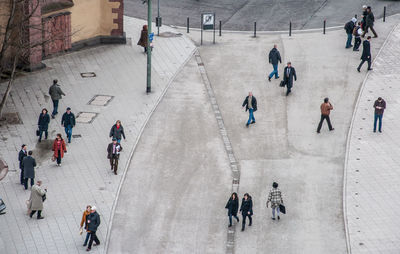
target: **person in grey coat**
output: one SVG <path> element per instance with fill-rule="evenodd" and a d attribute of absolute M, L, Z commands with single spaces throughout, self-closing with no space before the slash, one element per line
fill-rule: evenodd
<path fill-rule="evenodd" d="M 34 184 L 35 172 L 34 167 L 36 167 L 36 162 L 34 158 L 32 156 L 33 152 L 31 151 L 29 151 L 27 156 L 23 159 L 22 163 L 24 174 L 24 187 L 26 191 L 28 188 L 28 179 L 30 179 L 31 183 L 31 188 Z"/>
<path fill-rule="evenodd" d="M 53 111 L 51 115 L 54 120 L 55 116 L 56 115 L 58 114 L 58 105 L 59 101 L 62 97 L 63 94 L 65 97 L 65 94 L 61 89 L 58 83 L 58 81 L 56 78 L 54 81 L 53 79 L 53 84 L 49 89 L 49 95 L 50 95 L 53 102 Z"/>
<path fill-rule="evenodd" d="M 31 211 L 29 215 L 31 219 L 36 212 L 37 212 L 37 219 L 44 219 L 44 217 L 40 215 L 43 209 L 44 196 L 46 195 L 47 189 L 42 189 L 41 187 L 42 181 L 37 181 L 37 185 L 32 186 L 30 198 L 29 197 L 29 202 L 28 209 Z"/>
<path fill-rule="evenodd" d="M 282 63 L 280 53 L 277 49 L 277 45 L 275 44 L 273 49 L 269 52 L 269 63 L 273 65 L 273 71 L 269 74 L 268 79 L 270 82 L 273 75 L 274 76 L 275 74 L 275 79 L 277 79 L 279 78 L 278 71 L 278 60 L 281 64 Z"/>

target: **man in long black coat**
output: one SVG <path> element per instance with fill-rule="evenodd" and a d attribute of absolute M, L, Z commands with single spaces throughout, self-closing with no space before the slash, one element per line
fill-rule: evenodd
<path fill-rule="evenodd" d="M 20 181 L 21 185 L 24 185 L 24 168 L 22 163 L 24 158 L 27 156 L 27 147 L 24 143 L 21 147 L 21 149 L 18 155 L 19 165 L 20 171 L 21 169 L 20 177 Z"/>
<path fill-rule="evenodd" d="M 33 152 L 31 151 L 29 151 L 27 156 L 23 159 L 22 164 L 22 165 L 24 169 L 24 186 L 25 190 L 28 189 L 28 179 L 30 179 L 31 183 L 31 188 L 34 184 L 35 172 L 34 167 L 36 167 L 36 162 L 34 158 L 32 156 Z"/>
<path fill-rule="evenodd" d="M 291 91 L 291 89 L 293 86 L 293 77 L 296 82 L 297 80 L 297 78 L 295 68 L 291 66 L 291 62 L 288 62 L 286 67 L 284 69 L 284 81 L 287 87 L 286 97 L 287 96 L 288 96 Z"/>
<path fill-rule="evenodd" d="M 361 62 L 357 69 L 358 72 L 360 72 L 360 69 L 365 62 L 367 61 L 368 65 L 368 69 L 366 70 L 372 70 L 371 65 L 371 53 L 370 46 L 371 36 L 369 36 L 368 35 L 367 40 L 364 40 L 363 45 L 363 49 L 361 58 Z"/>

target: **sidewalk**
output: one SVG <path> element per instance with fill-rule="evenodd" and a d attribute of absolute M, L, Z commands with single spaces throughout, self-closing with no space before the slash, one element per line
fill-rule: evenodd
<path fill-rule="evenodd" d="M 351 253 L 355 254 L 364 253 L 391 253 L 395 254 L 400 253 L 399 213 L 400 207 L 399 199 L 400 193 L 400 174 L 399 169 L 400 161 L 399 157 L 400 149 L 398 144 L 400 136 L 399 128 L 400 124 L 400 106 L 399 102 L 400 94 L 399 82 L 400 78 L 400 68 L 398 64 L 400 32 L 400 25 L 397 25 L 388 39 L 384 47 L 375 61 L 372 72 L 367 76 L 358 101 L 358 106 L 354 113 L 353 122 L 349 137 L 346 171 L 347 176 L 344 196 L 346 200 L 348 229 Z M 383 118 L 382 133 L 373 133 L 374 110 L 373 105 L 377 97 L 382 97 L 386 102 L 386 108 Z"/>
<path fill-rule="evenodd" d="M 195 48 L 191 41 L 184 36 L 167 38 L 155 37 L 155 47 L 153 51 L 152 86 L 152 93 L 146 96 L 146 57 L 142 48 L 135 45 L 139 38 L 143 21 L 125 17 L 125 27 L 127 36 L 132 41 L 126 45 L 104 45 L 68 54 L 44 61 L 49 68 L 17 79 L 7 105 L 7 112 L 19 112 L 23 125 L 0 126 L 0 137 L 4 142 L 0 142 L 0 157 L 6 160 L 11 171 L 0 183 L 0 194 L 7 206 L 7 214 L 0 216 L 0 253 L 13 253 L 83 253 L 86 249 L 82 247 L 84 236 L 78 234 L 82 212 L 87 204 L 96 205 L 102 221 L 97 234 L 103 246 L 91 248 L 93 253 L 103 253 L 110 216 L 118 187 L 127 164 L 128 158 L 146 120 L 166 88 L 192 54 Z M 17 155 L 22 143 L 28 144 L 28 149 L 34 151 L 34 156 L 38 162 L 36 170 L 36 180 L 41 179 L 48 192 L 43 212 L 44 220 L 38 221 L 27 216 L 25 202 L 29 197 L 30 191 L 25 191 L 19 183 L 19 172 Z M 72 133 L 82 137 L 72 139 L 72 143 L 67 145 L 68 152 L 65 156 L 61 168 L 57 167 L 51 160 L 51 145 L 56 133 L 66 134 L 60 124 L 61 117 L 68 105 L 76 116 L 81 112 L 93 112 L 98 115 L 88 124 L 78 122 Z M 49 127 L 49 140 L 38 144 L 35 134 L 38 115 L 42 108 L 52 109 L 51 101 L 48 95 L 48 89 L 54 78 L 58 79 L 66 96 L 60 101 L 59 112 L 55 120 L 51 120 Z M 109 170 L 109 162 L 106 157 L 106 147 L 110 140 L 108 136 L 110 128 L 118 119 L 122 121 L 128 139 L 121 142 L 124 149 L 121 158 L 118 177 Z M 104 95 L 113 96 L 106 106 L 97 106 L 88 104 L 95 95 Z M 96 72 L 96 78 L 82 78 L 80 72 Z M 174 31 L 167 27 L 162 27 L 161 32 Z"/>

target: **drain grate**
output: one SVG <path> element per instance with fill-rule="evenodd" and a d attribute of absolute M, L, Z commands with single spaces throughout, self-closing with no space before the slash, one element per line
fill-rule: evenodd
<path fill-rule="evenodd" d="M 75 138 L 80 138 L 83 136 L 80 134 L 73 134 L 72 137 Z"/>
<path fill-rule="evenodd" d="M 81 77 L 83 78 L 87 78 L 96 77 L 96 76 L 95 72 L 82 72 L 84 73 L 80 73 Z"/>
<path fill-rule="evenodd" d="M 88 105 L 102 106 L 106 106 L 114 97 L 115 96 L 105 95 L 95 95 L 88 103 Z"/>
<path fill-rule="evenodd" d="M 81 123 L 89 123 L 93 122 L 93 121 L 98 114 L 99 113 L 89 112 L 79 112 L 76 118 L 76 122 Z"/>

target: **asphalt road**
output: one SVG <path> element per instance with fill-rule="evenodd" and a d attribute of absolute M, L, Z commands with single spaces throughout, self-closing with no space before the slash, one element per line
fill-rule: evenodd
<path fill-rule="evenodd" d="M 327 26 L 337 26 L 342 25 L 356 14 L 360 15 L 363 4 L 372 6 L 376 18 L 382 17 L 383 13 L 383 7 L 387 5 L 387 15 L 394 14 L 400 12 L 400 1 L 368 0 L 306 0 L 302 1 L 284 0 L 189 0 L 175 0 L 171 1 L 160 0 L 160 15 L 163 19 L 163 24 L 182 26 L 186 26 L 186 18 L 190 17 L 190 27 L 200 28 L 201 13 L 206 12 L 215 12 L 217 24 L 221 19 L 223 29 L 228 30 L 252 30 L 254 25 L 254 21 L 257 21 L 257 29 L 261 31 L 272 30 L 287 30 L 290 19 L 292 22 L 293 29 L 305 29 L 322 27 L 323 19 L 327 19 Z M 125 0 L 125 15 L 145 19 L 147 19 L 147 4 L 142 4 L 142 0 Z M 153 1 L 153 22 L 157 14 L 157 1 Z"/>

